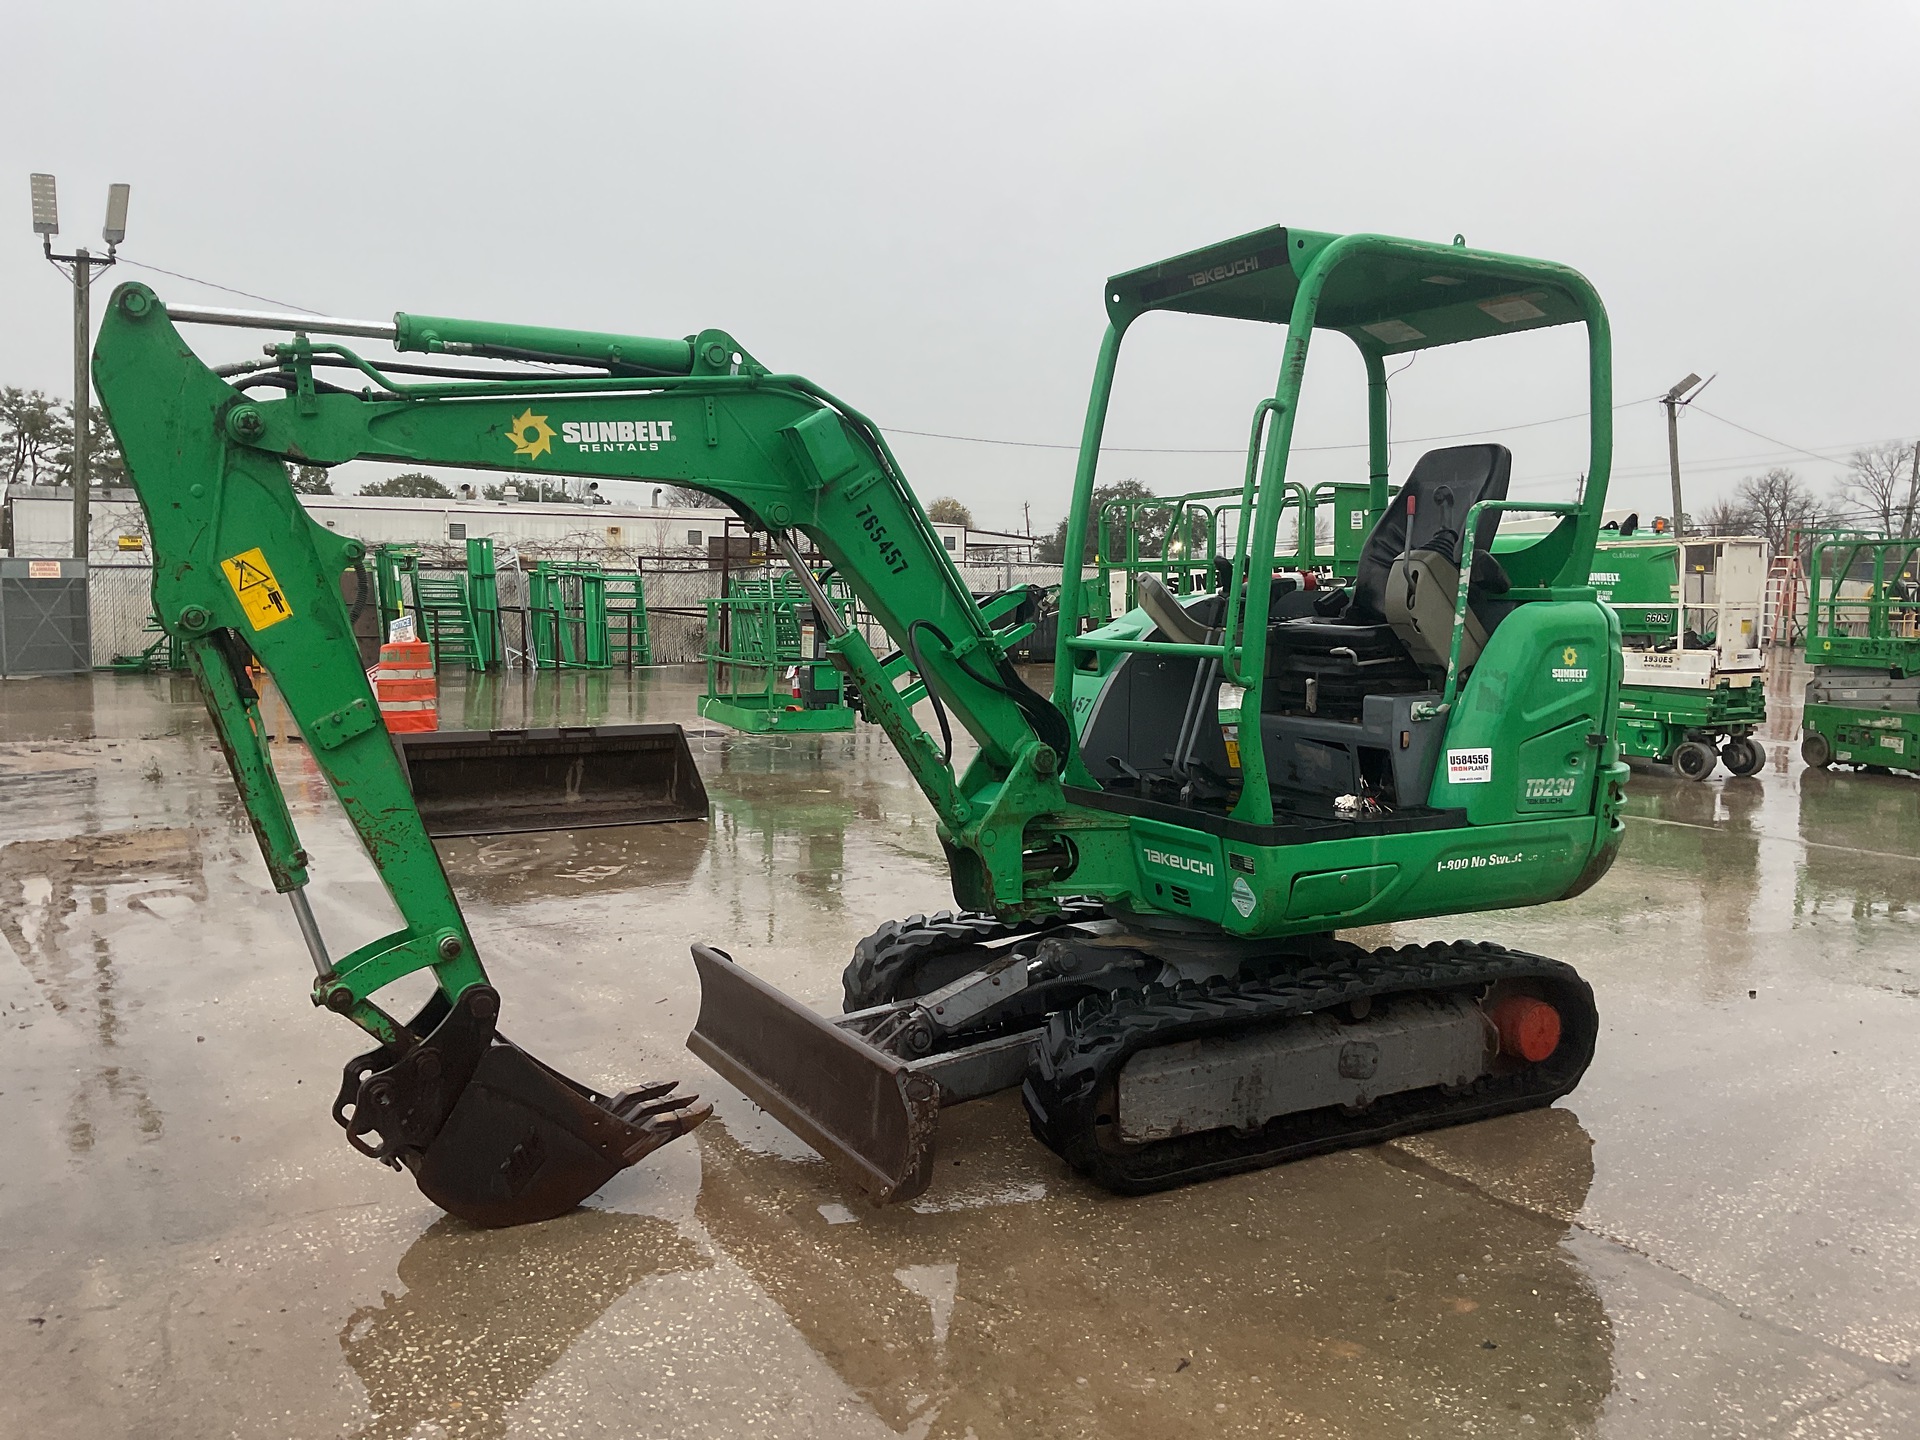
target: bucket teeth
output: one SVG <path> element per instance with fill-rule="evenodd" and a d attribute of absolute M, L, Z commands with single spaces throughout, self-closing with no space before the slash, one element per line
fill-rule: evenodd
<path fill-rule="evenodd" d="M 500 1037 L 492 1026 L 498 997 L 487 987 L 471 987 L 452 1005 L 430 1005 L 410 1028 L 425 1036 L 403 1055 L 382 1048 L 350 1062 L 335 1113 L 357 1149 L 384 1162 L 411 1169 L 422 1192 L 448 1212 L 477 1226 L 506 1226 L 553 1218 L 573 1208 L 619 1171 L 695 1128 L 711 1114 L 712 1107 L 693 1094 L 676 1094 L 676 1081 L 650 1082 L 608 1097 L 581 1085 Z"/>

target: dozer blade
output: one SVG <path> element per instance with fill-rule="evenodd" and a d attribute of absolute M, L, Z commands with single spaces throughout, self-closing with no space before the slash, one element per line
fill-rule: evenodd
<path fill-rule="evenodd" d="M 426 1037 L 400 1055 L 385 1047 L 349 1061 L 334 1112 L 355 1148 L 394 1167 L 407 1166 L 425 1196 L 452 1214 L 479 1227 L 503 1227 L 551 1219 L 569 1211 L 621 1170 L 704 1122 L 713 1108 L 692 1095 L 676 1095 L 674 1082 L 650 1084 L 609 1097 L 578 1084 L 497 1035 L 498 996 L 490 988 L 476 985 L 451 1006 L 438 994 L 408 1028 Z"/>
<path fill-rule="evenodd" d="M 912 1072 L 906 1062 L 865 1043 L 801 1005 L 710 946 L 696 943 L 691 950 L 702 987 L 701 1011 L 687 1043 L 690 1050 L 848 1176 L 877 1205 L 910 1199 L 924 1192 L 931 1178 L 940 1103 L 939 1087 L 929 1076 Z"/>
<path fill-rule="evenodd" d="M 707 819 L 708 798 L 682 728 L 674 723 L 517 730 L 425 732 L 398 735 L 415 801 L 429 834 L 438 838 Z"/>

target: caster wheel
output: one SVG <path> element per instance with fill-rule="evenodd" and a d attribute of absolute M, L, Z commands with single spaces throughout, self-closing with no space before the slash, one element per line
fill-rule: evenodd
<path fill-rule="evenodd" d="M 1832 764 L 1832 750 L 1830 744 L 1824 735 L 1814 731 L 1806 731 L 1803 736 L 1801 747 L 1802 758 L 1810 768 L 1825 770 Z"/>
<path fill-rule="evenodd" d="M 1737 737 L 1728 741 L 1720 753 L 1720 760 L 1731 774 L 1738 777 L 1748 777 L 1760 773 L 1767 763 L 1766 749 L 1749 737 Z"/>
<path fill-rule="evenodd" d="M 1679 776 L 1692 781 L 1704 781 L 1713 773 L 1719 758 L 1713 749 L 1701 742 L 1689 740 L 1677 746 L 1671 758 L 1672 767 Z"/>

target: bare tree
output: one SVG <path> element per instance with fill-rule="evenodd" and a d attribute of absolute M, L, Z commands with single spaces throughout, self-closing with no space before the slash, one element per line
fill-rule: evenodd
<path fill-rule="evenodd" d="M 1713 502 L 1703 513 L 1699 521 L 1700 533 L 1711 536 L 1744 535 L 1754 528 L 1754 521 L 1748 509 L 1734 499 L 1722 497 Z"/>
<path fill-rule="evenodd" d="M 1804 554 L 1812 537 L 1808 533 L 1831 521 L 1830 510 L 1820 497 L 1788 467 L 1774 467 L 1761 475 L 1745 477 L 1736 488 L 1735 503 L 1746 512 L 1750 530 L 1766 537 L 1775 555 L 1793 551 Z"/>
<path fill-rule="evenodd" d="M 1848 473 L 1836 483 L 1836 496 L 1855 511 L 1877 523 L 1882 534 L 1903 536 L 1910 533 L 1920 481 L 1920 446 L 1910 446 L 1902 442 L 1888 442 L 1855 450 L 1848 462 Z"/>

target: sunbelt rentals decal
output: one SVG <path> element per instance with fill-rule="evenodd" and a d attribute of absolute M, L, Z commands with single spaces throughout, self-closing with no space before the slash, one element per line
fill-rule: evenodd
<path fill-rule="evenodd" d="M 676 441 L 674 421 L 664 419 L 578 420 L 560 419 L 556 428 L 552 415 L 535 413 L 529 408 L 513 419 L 504 435 L 518 458 L 535 459 L 556 454 L 555 442 L 577 454 L 654 452 Z"/>
<path fill-rule="evenodd" d="M 1569 645 L 1562 650 L 1562 665 L 1553 667 L 1551 673 L 1554 680 L 1567 683 L 1578 683 L 1587 681 L 1589 670 L 1579 664 L 1579 652 L 1575 646 Z"/>

